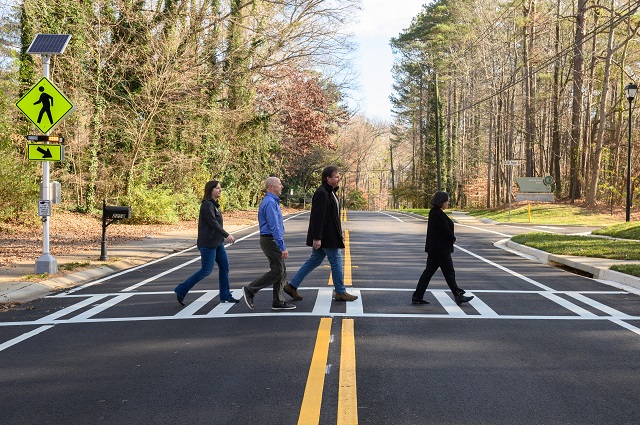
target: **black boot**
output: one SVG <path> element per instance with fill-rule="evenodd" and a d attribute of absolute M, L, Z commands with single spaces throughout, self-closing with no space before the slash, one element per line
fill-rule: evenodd
<path fill-rule="evenodd" d="M 464 292 L 455 295 L 455 300 L 456 304 L 460 305 L 465 302 L 468 302 L 474 298 L 474 296 L 467 296 L 463 295 Z"/>

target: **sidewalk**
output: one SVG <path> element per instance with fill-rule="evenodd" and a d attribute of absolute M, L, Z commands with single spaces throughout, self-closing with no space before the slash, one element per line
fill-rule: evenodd
<path fill-rule="evenodd" d="M 31 262 L 12 265 L 0 268 L 0 303 L 23 303 L 37 299 L 58 291 L 74 287 L 111 274 L 146 263 L 173 253 L 196 246 L 197 230 L 171 232 L 146 237 L 141 240 L 131 241 L 111 246 L 107 244 L 107 261 L 99 261 L 101 253 L 100 246 L 90 250 L 67 255 L 55 256 L 59 271 L 46 280 L 40 280 L 34 279 L 35 259 Z M 89 264 L 79 271 L 65 271 L 64 266 L 68 264 L 89 262 Z M 244 225 L 229 225 L 224 228 L 231 233 L 250 226 Z M 199 254 L 194 248 L 194 257 Z"/>

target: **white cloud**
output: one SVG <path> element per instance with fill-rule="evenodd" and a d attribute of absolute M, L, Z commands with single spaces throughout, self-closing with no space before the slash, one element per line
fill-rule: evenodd
<path fill-rule="evenodd" d="M 394 1 L 386 0 L 362 0 L 362 10 L 359 22 L 354 29 L 356 36 L 361 37 L 371 36 L 383 34 L 391 36 L 395 36 L 403 29 L 408 27 L 412 19 L 422 8 L 423 4 L 429 3 L 429 0 L 398 0 Z"/>

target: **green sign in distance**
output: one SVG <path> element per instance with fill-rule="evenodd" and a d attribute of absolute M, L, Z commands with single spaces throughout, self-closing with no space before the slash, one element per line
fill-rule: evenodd
<path fill-rule="evenodd" d="M 553 178 L 550 175 L 545 177 L 517 177 L 516 182 L 521 192 L 526 193 L 551 193 L 552 191 Z"/>
<path fill-rule="evenodd" d="M 28 159 L 32 161 L 64 161 L 64 145 L 56 144 L 37 144 L 28 144 Z"/>
<path fill-rule="evenodd" d="M 16 107 L 43 133 L 47 133 L 57 126 L 64 118 L 74 110 L 74 106 L 57 88 L 52 82 L 45 77 L 43 77 L 16 103 Z"/>

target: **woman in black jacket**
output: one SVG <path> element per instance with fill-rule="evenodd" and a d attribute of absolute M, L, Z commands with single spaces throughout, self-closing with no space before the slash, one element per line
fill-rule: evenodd
<path fill-rule="evenodd" d="M 184 306 L 184 298 L 192 287 L 211 273 L 216 262 L 219 268 L 219 294 L 221 302 L 239 303 L 238 299 L 233 298 L 229 288 L 229 264 L 224 242 L 235 243 L 235 237 L 224 230 L 222 214 L 220 213 L 218 200 L 222 191 L 219 181 L 211 180 L 205 184 L 204 193 L 199 213 L 197 245 L 201 255 L 201 268 L 184 282 L 174 289 L 179 303 Z"/>
<path fill-rule="evenodd" d="M 433 196 L 430 202 L 432 207 L 429 213 L 425 246 L 425 250 L 428 254 L 426 267 L 421 276 L 412 297 L 412 304 L 430 304 L 423 298 L 430 280 L 438 268 L 440 268 L 451 291 L 458 305 L 471 300 L 474 296 L 464 296 L 465 291 L 457 286 L 453 264 L 451 255 L 456 238 L 454 232 L 454 223 L 443 210 L 447 208 L 449 203 L 449 197 L 446 192 L 438 191 Z"/>

